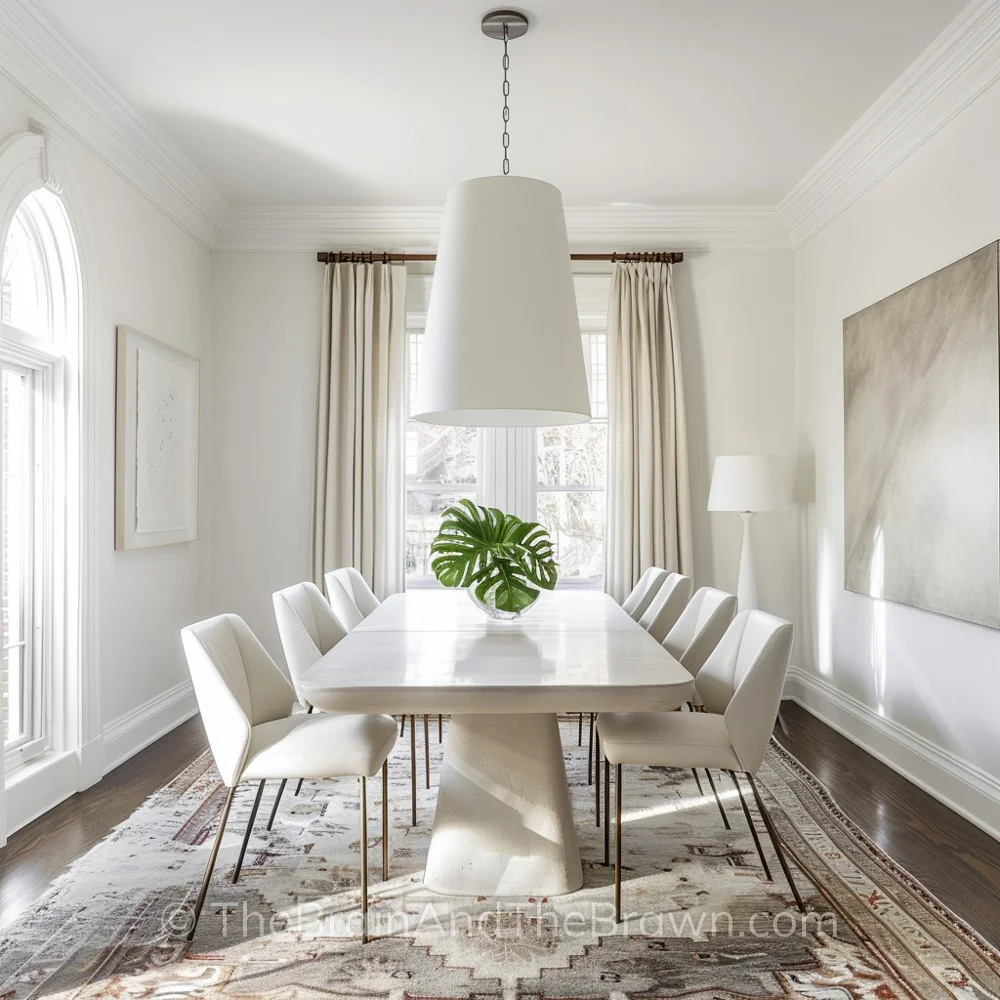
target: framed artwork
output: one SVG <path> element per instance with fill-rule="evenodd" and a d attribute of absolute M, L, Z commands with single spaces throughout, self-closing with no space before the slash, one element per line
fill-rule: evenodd
<path fill-rule="evenodd" d="M 997 243 L 993 243 L 844 320 L 845 458 L 845 585 L 851 591 L 1000 629 L 1000 278 Z"/>
<path fill-rule="evenodd" d="M 116 435 L 116 550 L 125 550 L 191 541 L 198 537 L 199 360 L 128 327 L 117 326 Z"/>

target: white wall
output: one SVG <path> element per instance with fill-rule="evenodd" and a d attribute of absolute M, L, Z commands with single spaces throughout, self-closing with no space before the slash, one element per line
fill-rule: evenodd
<path fill-rule="evenodd" d="M 843 591 L 843 426 L 842 319 L 1000 237 L 1000 87 L 994 86 L 930 139 L 918 151 L 796 253 L 798 430 L 805 493 L 815 466 L 815 502 L 803 508 L 801 655 L 789 691 L 863 744 L 996 834 L 1000 829 L 1000 744 L 997 738 L 997 705 L 1000 701 L 1000 632 Z"/>
<path fill-rule="evenodd" d="M 212 257 L 212 308 L 214 391 L 215 472 L 212 598 L 216 610 L 235 610 L 244 616 L 274 654 L 279 652 L 269 596 L 275 589 L 310 576 L 309 539 L 323 269 L 309 253 L 213 253 Z M 697 582 L 735 589 L 742 526 L 738 516 L 705 512 L 713 456 L 717 454 L 757 450 L 792 457 L 794 443 L 793 274 L 791 252 L 691 254 L 676 270 L 690 436 Z M 757 533 L 761 605 L 788 617 L 794 612 L 794 520 L 791 514 L 761 515 Z"/>
<path fill-rule="evenodd" d="M 271 601 L 273 591 L 311 577 L 310 539 L 320 348 L 321 298 L 324 270 L 313 253 L 215 253 L 211 261 L 212 289 L 213 368 L 217 375 L 213 400 L 215 487 L 211 498 L 214 528 L 211 595 L 214 611 L 235 611 L 243 616 L 273 654 L 280 655 Z"/>
<path fill-rule="evenodd" d="M 203 506 L 200 540 L 191 543 L 124 553 L 114 551 L 115 324 L 127 324 L 202 359 L 202 407 L 211 394 L 211 371 L 208 362 L 209 254 L 87 148 L 83 146 L 7 80 L 0 77 L 0 138 L 27 130 L 29 116 L 49 125 L 65 144 L 78 201 L 68 206 L 78 226 L 86 293 L 92 303 L 86 335 L 92 338 L 94 365 L 89 387 L 97 399 L 96 453 L 95 538 L 98 673 L 100 689 L 100 720 L 90 720 L 107 739 L 89 747 L 96 756 L 96 774 L 190 714 L 194 707 L 178 640 L 178 627 L 199 617 L 206 605 L 209 538 L 207 511 Z M 202 498 L 213 494 L 210 414 L 202 412 Z"/>
<path fill-rule="evenodd" d="M 717 455 L 751 453 L 779 455 L 786 461 L 790 478 L 795 442 L 793 259 L 790 251 L 748 253 L 690 253 L 675 269 L 675 288 L 682 344 L 689 440 L 696 585 L 714 585 L 735 593 L 743 527 L 739 514 L 706 511 L 713 461 Z M 761 513 L 753 521 L 754 556 L 757 571 L 759 607 L 795 621 L 796 593 L 794 574 L 795 522 L 792 513 Z"/>

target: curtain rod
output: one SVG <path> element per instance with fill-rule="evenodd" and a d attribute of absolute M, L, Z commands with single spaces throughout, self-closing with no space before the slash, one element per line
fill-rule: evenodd
<path fill-rule="evenodd" d="M 319 251 L 317 255 L 317 261 L 324 264 L 341 262 L 384 263 L 432 262 L 436 260 L 436 254 L 415 254 L 382 252 L 374 251 L 332 252 Z M 659 252 L 570 253 L 570 259 L 574 261 L 645 262 L 678 263 L 683 262 L 684 256 L 682 252 L 668 251 Z"/>

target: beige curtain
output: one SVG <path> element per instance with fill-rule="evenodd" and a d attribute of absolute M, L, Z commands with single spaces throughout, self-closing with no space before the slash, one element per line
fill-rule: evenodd
<path fill-rule="evenodd" d="M 405 266 L 380 263 L 335 263 L 327 265 L 324 290 L 313 536 L 313 578 L 320 587 L 326 571 L 346 565 L 359 569 L 380 600 L 404 588 L 404 452 Z"/>
<path fill-rule="evenodd" d="M 654 565 L 690 575 L 693 563 L 685 412 L 680 349 L 673 290 L 672 265 L 663 263 L 617 263 L 610 293 L 608 336 L 609 386 L 609 451 L 606 591 L 620 602 L 626 597 L 647 567 Z"/>

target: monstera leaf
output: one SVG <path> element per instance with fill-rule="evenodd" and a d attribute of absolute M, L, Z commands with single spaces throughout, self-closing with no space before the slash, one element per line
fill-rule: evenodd
<path fill-rule="evenodd" d="M 518 612 L 530 606 L 538 596 L 539 589 L 553 590 L 557 579 L 557 569 L 552 542 L 546 529 L 538 523 L 525 521 L 497 509 L 479 506 L 464 498 L 444 512 L 441 527 L 430 548 L 432 572 L 445 587 L 473 587 L 477 598 L 485 603 L 489 592 L 493 591 L 493 603 L 501 611 Z"/>

